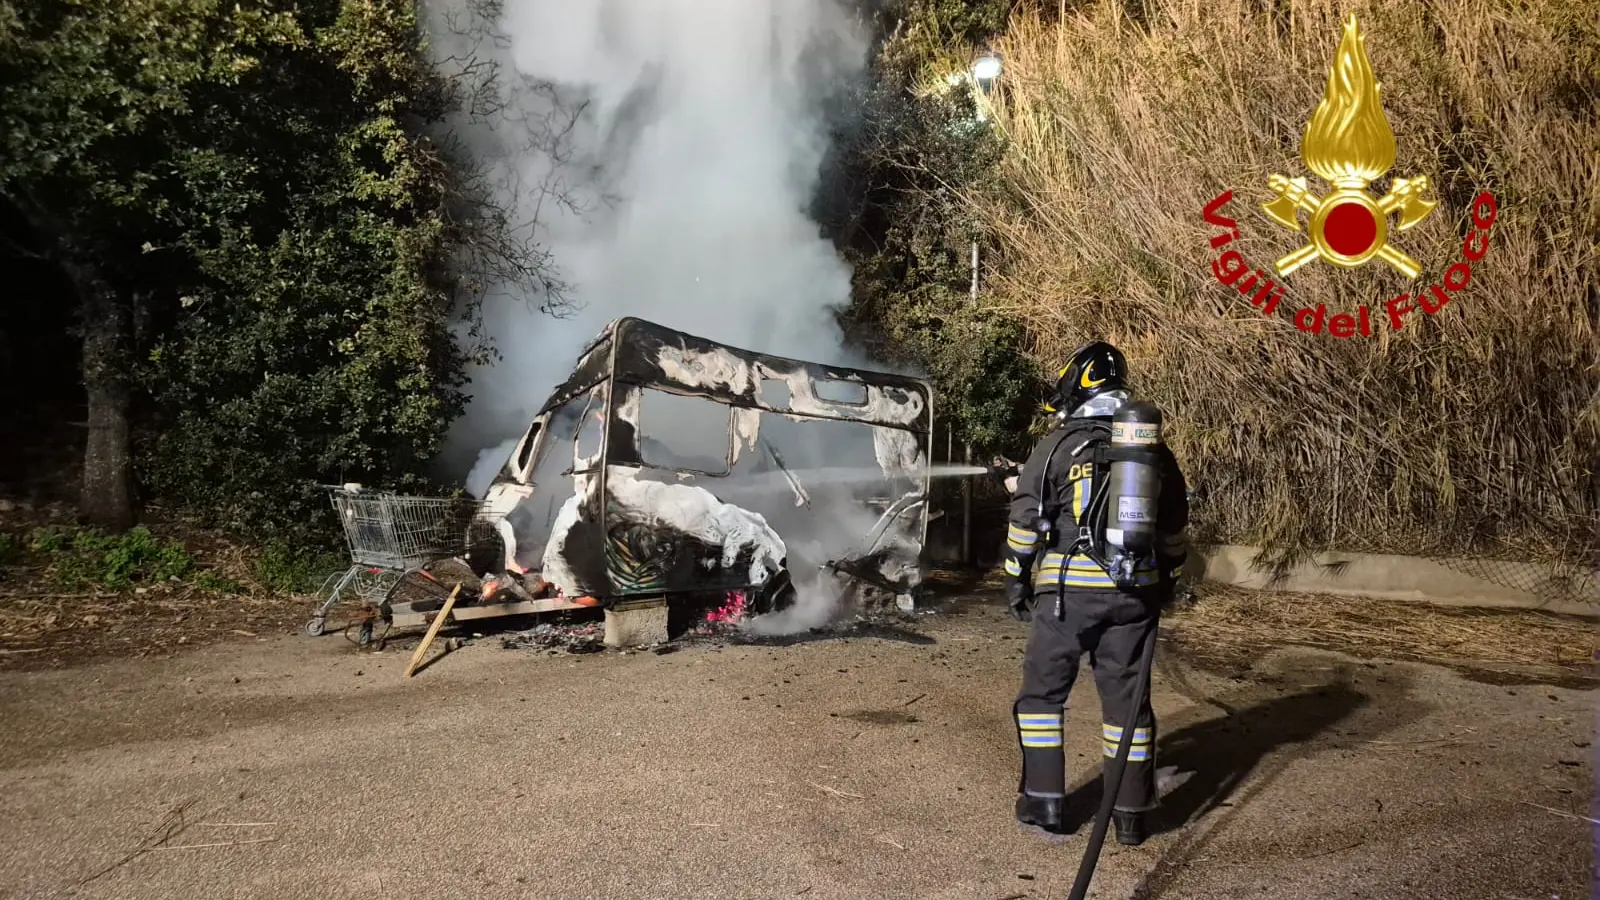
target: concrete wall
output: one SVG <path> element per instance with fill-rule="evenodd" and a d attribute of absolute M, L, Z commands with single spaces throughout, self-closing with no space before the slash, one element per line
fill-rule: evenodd
<path fill-rule="evenodd" d="M 1550 612 L 1600 617 L 1600 602 L 1585 603 L 1554 599 L 1556 592 L 1525 591 L 1489 581 L 1427 559 L 1406 556 L 1333 552 L 1320 554 L 1288 571 L 1281 579 L 1256 569 L 1253 562 L 1260 548 L 1232 545 L 1216 545 L 1199 549 L 1203 560 L 1202 579 L 1257 589 L 1312 592 L 1426 602 L 1457 606 L 1538 609 Z M 1549 569 L 1525 563 L 1495 562 L 1495 569 L 1506 574 L 1504 582 L 1537 585 L 1550 583 L 1553 576 Z M 1580 594 L 1600 598 L 1600 572 Z"/>

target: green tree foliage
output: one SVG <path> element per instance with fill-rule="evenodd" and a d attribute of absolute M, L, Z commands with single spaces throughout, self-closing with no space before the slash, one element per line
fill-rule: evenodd
<path fill-rule="evenodd" d="M 327 505 L 313 487 L 318 480 L 394 482 L 429 458 L 462 402 L 464 356 L 451 336 L 453 294 L 444 259 L 472 222 L 451 215 L 465 183 L 421 131 L 450 112 L 455 92 L 423 58 L 413 0 L 244 0 L 40 0 L 0 4 L 0 185 L 0 191 L 24 211 L 61 257 L 91 267 L 144 327 L 130 335 L 122 375 L 149 390 L 154 414 L 140 457 L 145 484 L 238 529 L 303 532 Z"/>
<path fill-rule="evenodd" d="M 975 239 L 988 254 L 986 237 L 976 226 L 964 196 L 991 181 L 1003 146 L 993 130 L 982 121 L 970 83 L 949 85 L 949 75 L 964 73 L 985 41 L 1002 28 L 1013 4 L 1007 0 L 903 0 L 885 5 L 878 13 L 879 44 L 872 83 L 851 98 L 856 113 L 839 132 L 835 189 L 824 217 L 855 267 L 855 301 L 845 317 L 850 333 L 870 336 L 876 353 L 924 367 L 940 392 L 943 413 L 953 416 L 965 438 L 982 447 L 1021 453 L 1042 384 L 1037 368 L 1022 350 L 1023 331 L 988 305 L 971 303 L 971 245 Z"/>

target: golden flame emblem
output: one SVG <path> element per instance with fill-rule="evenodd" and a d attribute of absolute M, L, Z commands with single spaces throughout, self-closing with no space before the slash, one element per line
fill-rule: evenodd
<path fill-rule="evenodd" d="M 1268 184 L 1279 196 L 1262 207 L 1271 219 L 1289 230 L 1300 232 L 1297 210 L 1309 214 L 1309 244 L 1275 262 L 1278 275 L 1285 277 L 1317 257 L 1340 267 L 1355 268 L 1379 257 L 1412 280 L 1420 274 L 1421 265 L 1388 242 L 1388 215 L 1399 212 L 1395 231 L 1402 232 L 1421 222 L 1438 204 L 1423 197 L 1428 188 L 1427 177 L 1395 178 L 1387 195 L 1374 201 L 1366 190 L 1367 185 L 1386 174 L 1396 161 L 1396 139 L 1382 108 L 1381 90 L 1365 51 L 1365 41 L 1353 13 L 1346 22 L 1323 97 L 1309 123 L 1301 145 L 1301 157 L 1307 168 L 1335 187 L 1333 192 L 1321 199 L 1311 194 L 1306 179 L 1272 175 Z"/>

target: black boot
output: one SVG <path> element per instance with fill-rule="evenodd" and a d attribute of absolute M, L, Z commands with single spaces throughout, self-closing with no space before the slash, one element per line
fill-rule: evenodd
<path fill-rule="evenodd" d="M 1124 845 L 1137 846 L 1143 843 L 1148 837 L 1148 832 L 1145 813 L 1137 811 L 1127 811 L 1113 809 L 1113 818 L 1117 842 Z"/>
<path fill-rule="evenodd" d="M 1051 834 L 1065 834 L 1064 815 L 1065 797 L 1038 797 L 1019 793 L 1016 803 L 1015 811 L 1018 822 L 1025 826 L 1035 827 Z"/>

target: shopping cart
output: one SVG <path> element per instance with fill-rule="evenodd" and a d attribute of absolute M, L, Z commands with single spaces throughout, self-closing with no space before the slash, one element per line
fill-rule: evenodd
<path fill-rule="evenodd" d="M 324 634 L 328 613 L 341 601 L 357 601 L 365 614 L 359 619 L 369 635 L 374 612 L 406 574 L 432 561 L 462 556 L 466 553 L 468 536 L 478 512 L 478 502 L 469 498 L 416 497 L 366 489 L 355 483 L 327 487 L 333 507 L 339 515 L 353 563 L 345 572 L 332 574 L 319 592 L 319 601 L 305 630 L 311 637 Z"/>

